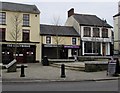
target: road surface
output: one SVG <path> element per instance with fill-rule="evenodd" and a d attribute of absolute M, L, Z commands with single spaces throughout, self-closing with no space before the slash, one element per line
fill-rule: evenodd
<path fill-rule="evenodd" d="M 5 91 L 118 91 L 118 80 L 108 80 L 106 81 L 91 81 L 75 82 L 40 82 L 34 83 L 36 82 L 21 83 L 23 82 L 15 83 L 3 83 L 2 86 L 2 90 Z"/>

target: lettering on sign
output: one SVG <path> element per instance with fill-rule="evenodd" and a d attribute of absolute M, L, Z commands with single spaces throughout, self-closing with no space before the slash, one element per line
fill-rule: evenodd
<path fill-rule="evenodd" d="M 17 45 L 13 44 L 7 44 L 7 47 L 16 47 L 14 46 L 19 47 L 30 47 L 30 45 L 21 44 Z"/>

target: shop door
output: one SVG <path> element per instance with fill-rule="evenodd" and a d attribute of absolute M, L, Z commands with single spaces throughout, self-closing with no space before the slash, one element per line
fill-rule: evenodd
<path fill-rule="evenodd" d="M 107 55 L 106 54 L 106 50 L 105 43 L 103 43 L 103 56 Z"/>
<path fill-rule="evenodd" d="M 24 63 L 24 59 L 23 52 L 21 51 L 17 51 L 16 55 L 17 63 Z"/>
<path fill-rule="evenodd" d="M 11 59 L 10 61 L 10 52 L 7 50 L 3 50 L 2 53 L 2 62 L 3 64 L 7 64 L 10 63 Z"/>
<path fill-rule="evenodd" d="M 26 53 L 26 62 L 29 63 L 34 63 L 35 59 L 34 54 L 35 56 L 34 50 L 30 49 L 32 50 L 27 50 Z"/>
<path fill-rule="evenodd" d="M 68 49 L 64 49 L 63 56 L 64 59 L 67 59 L 68 57 Z"/>

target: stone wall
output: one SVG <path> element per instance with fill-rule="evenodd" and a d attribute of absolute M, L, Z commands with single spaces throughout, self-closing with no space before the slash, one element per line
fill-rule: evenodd
<path fill-rule="evenodd" d="M 91 72 L 102 71 L 107 70 L 108 66 L 108 62 L 94 61 L 90 61 L 92 62 L 85 62 L 85 71 L 87 72 Z"/>

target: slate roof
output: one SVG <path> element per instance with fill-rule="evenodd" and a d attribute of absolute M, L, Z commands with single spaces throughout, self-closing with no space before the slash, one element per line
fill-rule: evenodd
<path fill-rule="evenodd" d="M 120 16 L 120 11 L 119 13 L 113 16 L 114 17 Z"/>
<path fill-rule="evenodd" d="M 63 36 L 77 36 L 75 37 L 79 36 L 78 37 L 80 36 L 78 32 L 72 27 L 66 26 L 62 26 L 48 25 L 40 24 L 40 35 L 49 35 L 56 36 L 54 35 Z"/>
<path fill-rule="evenodd" d="M 95 26 L 102 27 L 104 24 L 104 27 L 112 28 L 112 26 L 111 26 L 104 21 L 100 19 L 100 18 L 95 15 L 81 14 L 74 14 L 73 16 L 79 24 L 85 26 L 83 25 L 88 26 Z"/>
<path fill-rule="evenodd" d="M 34 5 L 22 4 L 17 3 L 5 2 L 1 2 L 0 0 L 0 10 L 6 11 L 10 11 L 21 12 L 30 13 L 34 13 L 39 14 L 40 12 L 38 8 Z"/>

